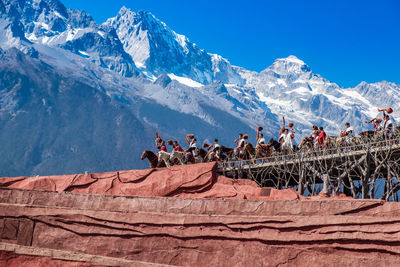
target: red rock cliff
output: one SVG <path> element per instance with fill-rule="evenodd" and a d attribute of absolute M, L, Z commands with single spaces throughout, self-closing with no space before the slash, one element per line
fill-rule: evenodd
<path fill-rule="evenodd" d="M 233 180 L 216 175 L 214 164 L 200 164 L 189 166 L 179 166 L 168 169 L 126 171 L 98 174 L 34 177 L 0 178 L 0 244 L 10 244 L 38 249 L 52 249 L 85 255 L 99 255 L 107 259 L 124 260 L 144 264 L 156 263 L 189 266 L 355 266 L 400 266 L 400 204 L 372 200 L 334 199 L 304 199 L 291 190 L 281 191 L 258 187 L 254 182 L 243 180 Z M 101 265 L 98 260 L 94 263 L 87 260 L 85 264 Z"/>

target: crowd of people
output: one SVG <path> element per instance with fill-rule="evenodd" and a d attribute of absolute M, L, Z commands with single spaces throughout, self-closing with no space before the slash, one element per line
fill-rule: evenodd
<path fill-rule="evenodd" d="M 267 144 L 262 131 L 262 127 L 257 127 L 256 144 L 255 150 L 257 155 L 266 156 L 270 155 L 271 148 L 283 153 L 295 151 L 307 145 L 315 149 L 322 149 L 326 145 L 327 135 L 322 126 L 313 125 L 311 134 L 303 138 L 299 146 L 294 145 L 295 134 L 294 123 L 288 123 L 287 127 L 283 116 L 283 124 L 279 132 L 277 140 L 271 138 Z M 366 131 L 376 137 L 391 137 L 394 133 L 394 124 L 389 115 L 394 111 L 390 108 L 386 109 L 378 109 L 378 111 L 383 113 L 382 118 L 375 118 L 364 123 L 369 124 L 373 124 L 374 131 Z M 167 144 L 172 147 L 172 152 L 185 152 L 195 158 L 198 150 L 197 144 L 197 140 L 193 134 L 189 134 L 185 137 L 188 147 L 185 151 L 177 141 L 168 140 L 166 145 L 164 140 L 156 132 L 156 146 L 159 151 L 168 152 Z M 245 147 L 249 144 L 248 139 L 248 135 L 240 133 L 237 139 L 233 140 L 236 145 L 232 150 L 232 155 L 237 158 L 242 157 L 245 151 Z M 221 146 L 218 141 L 218 139 L 214 139 L 214 144 L 203 143 L 202 149 L 206 150 L 209 160 L 220 160 Z M 355 132 L 353 127 L 347 122 L 344 130 L 340 132 L 340 136 L 338 140 L 344 144 L 351 145 L 355 137 Z"/>

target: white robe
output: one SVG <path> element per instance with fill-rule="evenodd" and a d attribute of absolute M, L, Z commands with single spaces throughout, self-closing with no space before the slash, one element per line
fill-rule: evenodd
<path fill-rule="evenodd" d="M 266 144 L 265 139 L 266 138 L 259 138 L 257 142 L 258 145 L 262 144 Z"/>
<path fill-rule="evenodd" d="M 245 139 L 243 138 L 239 140 L 238 147 L 243 148 L 245 144 Z"/>
<path fill-rule="evenodd" d="M 347 144 L 351 144 L 354 137 L 354 128 L 352 126 L 348 127 L 345 131 L 346 133 L 345 140 Z"/>
<path fill-rule="evenodd" d="M 292 152 L 293 148 L 293 138 L 292 140 L 291 134 L 283 134 L 282 133 L 281 138 L 283 138 L 282 149 L 285 150 L 291 150 Z"/>
<path fill-rule="evenodd" d="M 390 119 L 384 122 L 384 124 L 383 129 L 384 127 L 385 133 L 386 134 L 390 136 L 393 135 L 393 127 L 394 129 L 393 121 Z"/>

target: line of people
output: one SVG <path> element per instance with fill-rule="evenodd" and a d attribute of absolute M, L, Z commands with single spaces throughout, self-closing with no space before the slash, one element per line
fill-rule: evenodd
<path fill-rule="evenodd" d="M 189 149 L 185 150 L 179 145 L 178 141 L 167 140 L 167 144 L 172 147 L 172 152 L 176 151 L 179 152 L 186 152 L 192 155 L 192 159 L 193 159 L 197 156 L 196 151 L 198 149 L 197 144 L 197 140 L 193 134 L 190 134 L 186 135 L 186 141 L 188 145 L 188 148 Z M 208 152 L 209 156 L 209 158 L 213 158 L 218 157 L 218 153 L 220 149 L 221 148 L 219 144 L 218 139 L 214 139 L 214 143 L 212 144 L 203 143 L 203 148 Z M 164 140 L 158 135 L 158 132 L 156 132 L 156 137 L 155 144 L 156 142 L 156 147 L 159 151 L 163 151 L 168 153 L 168 150 Z"/>
<path fill-rule="evenodd" d="M 320 149 L 323 148 L 328 139 L 327 135 L 322 126 L 313 125 L 311 134 L 303 138 L 298 148 L 294 143 L 295 135 L 294 124 L 290 123 L 286 126 L 285 118 L 283 117 L 283 124 L 279 132 L 277 141 L 272 138 L 267 144 L 262 132 L 263 128 L 261 126 L 257 128 L 256 143 L 256 151 L 262 156 L 269 156 L 272 148 L 283 153 L 287 153 L 295 151 L 302 148 L 305 144 L 311 144 L 311 147 Z M 366 121 L 367 124 L 373 124 L 374 129 L 373 133 L 377 136 L 390 137 L 394 134 L 394 125 L 388 114 L 390 114 L 394 111 L 390 108 L 386 109 L 378 109 L 379 112 L 383 112 L 383 119 L 375 118 L 369 121 Z M 178 144 L 178 141 L 169 140 L 168 145 L 172 146 L 172 151 L 187 152 L 196 157 L 197 144 L 197 140 L 193 134 L 188 134 L 186 137 L 186 141 L 189 149 L 185 150 Z M 233 140 L 236 146 L 233 150 L 233 155 L 238 158 L 243 156 L 246 144 L 249 144 L 248 139 L 248 135 L 240 133 L 237 139 Z M 347 122 L 344 130 L 340 132 L 339 142 L 348 145 L 352 144 L 355 137 L 355 132 L 353 127 Z M 210 159 L 219 160 L 219 153 L 221 149 L 218 139 L 214 139 L 214 143 L 212 144 L 203 143 L 203 147 L 208 153 Z M 167 146 L 162 138 L 156 132 L 156 146 L 159 151 L 168 152 Z"/>
<path fill-rule="evenodd" d="M 385 109 L 378 109 L 378 112 L 383 112 L 383 119 L 379 118 L 373 118 L 372 120 L 364 122 L 367 124 L 371 124 L 372 123 L 374 130 L 374 131 L 378 136 L 383 137 L 390 138 L 393 136 L 394 132 L 394 124 L 392 120 L 389 115 L 393 112 L 393 108 L 389 108 Z"/>

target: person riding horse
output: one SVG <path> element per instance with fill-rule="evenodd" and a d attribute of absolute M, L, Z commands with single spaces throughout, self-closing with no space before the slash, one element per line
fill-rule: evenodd
<path fill-rule="evenodd" d="M 281 135 L 281 140 L 282 140 L 281 144 L 281 148 L 282 152 L 286 153 L 291 152 L 293 151 L 293 147 L 294 131 L 291 131 L 291 133 L 289 133 L 289 129 L 286 128 Z"/>
<path fill-rule="evenodd" d="M 180 145 L 179 146 L 178 141 L 174 140 L 176 141 L 173 141 L 173 151 L 184 152 L 184 151 Z"/>
<path fill-rule="evenodd" d="M 264 129 L 260 126 L 257 128 L 257 132 L 256 141 L 257 141 L 256 146 L 256 157 L 270 157 L 273 150 L 274 149 L 272 145 L 271 144 L 267 144 L 263 135 L 264 134 L 260 132 Z"/>
<path fill-rule="evenodd" d="M 384 114 L 384 123 L 382 127 L 383 129 L 383 133 L 385 138 L 391 138 L 394 132 L 393 122 L 392 121 L 389 116 L 390 115 Z"/>
<path fill-rule="evenodd" d="M 193 156 L 195 156 L 196 148 L 197 150 L 196 141 L 197 141 L 194 135 L 193 134 L 189 134 L 186 136 L 186 140 L 189 146 L 188 151 L 189 152 L 193 154 Z"/>
<path fill-rule="evenodd" d="M 314 145 L 314 139 L 316 138 L 315 133 L 316 130 L 318 133 L 318 127 L 317 125 L 313 125 L 312 128 L 313 130 L 309 136 L 304 136 L 298 148 L 301 149 L 306 145 L 308 144 L 308 147 L 313 147 Z M 318 137 L 318 134 L 317 135 Z"/>
<path fill-rule="evenodd" d="M 257 141 L 256 149 L 259 150 L 263 150 L 265 148 L 266 144 L 266 142 L 262 132 L 261 132 L 263 129 L 260 125 L 257 129 L 256 141 Z"/>
<path fill-rule="evenodd" d="M 209 153 L 208 158 L 209 161 L 218 160 L 220 159 L 221 149 L 221 147 L 218 142 L 218 139 L 214 139 L 214 145 L 205 143 L 204 142 L 203 147 L 207 149 L 208 153 Z"/>
<path fill-rule="evenodd" d="M 243 150 L 246 143 L 245 139 L 249 138 L 248 137 L 247 135 L 243 135 L 242 133 L 239 133 L 239 135 L 238 139 L 235 139 L 234 141 L 237 145 L 237 146 L 234 151 L 234 153 L 236 157 L 240 157 L 243 153 Z M 247 138 L 244 137 L 247 136 Z"/>
<path fill-rule="evenodd" d="M 167 152 L 167 148 L 164 141 L 163 140 L 158 134 L 158 132 L 156 132 L 156 140 L 155 138 L 156 148 L 160 151 L 162 151 Z"/>
<path fill-rule="evenodd" d="M 319 134 L 317 138 L 316 137 L 316 142 L 317 142 L 320 148 L 322 148 L 325 142 L 327 136 L 324 130 L 323 131 L 323 127 L 319 127 Z"/>
<path fill-rule="evenodd" d="M 344 141 L 347 145 L 351 145 L 354 137 L 354 128 L 349 124 L 351 123 L 347 122 L 345 124 L 346 129 L 340 132 L 341 140 L 341 141 L 345 140 Z"/>

